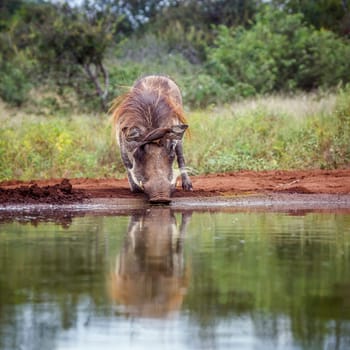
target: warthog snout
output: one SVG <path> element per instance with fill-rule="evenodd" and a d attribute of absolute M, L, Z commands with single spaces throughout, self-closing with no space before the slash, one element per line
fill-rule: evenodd
<path fill-rule="evenodd" d="M 174 156 L 173 152 L 169 149 L 167 142 L 162 142 L 156 143 L 152 142 L 140 146 L 133 158 L 133 167 L 129 170 L 131 181 L 132 182 L 137 185 L 145 192 L 152 203 L 169 203 L 172 191 L 175 189 L 176 176 L 175 178 L 172 167 Z"/>
<path fill-rule="evenodd" d="M 146 183 L 145 182 L 144 189 L 145 193 L 148 195 L 149 199 L 150 202 L 156 204 L 166 204 L 171 202 L 171 198 L 172 186 L 170 182 L 164 182 L 150 181 Z"/>

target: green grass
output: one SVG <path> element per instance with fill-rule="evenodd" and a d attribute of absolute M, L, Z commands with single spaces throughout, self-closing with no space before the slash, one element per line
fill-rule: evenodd
<path fill-rule="evenodd" d="M 187 112 L 191 132 L 191 136 L 185 139 L 185 153 L 188 166 L 194 174 L 240 170 L 297 169 L 319 168 L 330 169 L 350 166 L 350 89 L 344 89 L 335 94 L 327 93 L 322 95 L 318 94 L 300 95 L 292 97 L 278 96 L 264 97 L 215 108 Z M 21 110 L 8 109 L 5 105 L 0 104 L 0 180 L 17 179 L 25 180 L 42 178 L 69 177 L 124 177 L 125 173 L 117 147 L 112 140 L 108 116 L 104 115 L 67 114 L 61 111 L 39 115 Z"/>
<path fill-rule="evenodd" d="M 341 91 L 337 95 L 327 94 L 321 96 L 313 94 L 290 97 L 274 96 L 245 101 L 225 107 L 215 108 L 209 111 L 197 111 L 189 114 L 192 133 L 192 138 L 187 144 L 187 152 L 188 163 L 199 173 L 222 172 L 246 169 L 252 170 L 325 168 L 329 169 L 348 166 L 350 159 L 350 149 L 348 140 L 350 140 L 350 91 Z"/>
<path fill-rule="evenodd" d="M 51 116 L 40 117 L 33 115 L 24 116 L 21 112 L 2 121 L 2 126 L 0 130 L 0 180 L 21 179 L 25 180 L 43 178 L 70 177 L 93 177 L 122 176 L 123 170 L 120 158 L 112 141 L 109 119 L 106 115 L 74 115 L 73 117 Z"/>

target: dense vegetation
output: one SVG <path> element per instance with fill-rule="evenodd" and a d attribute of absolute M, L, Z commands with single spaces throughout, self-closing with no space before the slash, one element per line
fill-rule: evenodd
<path fill-rule="evenodd" d="M 350 101 L 348 84 L 350 80 L 350 15 L 348 1 L 328 0 L 319 1 L 281 0 L 200 0 L 138 1 L 88 0 L 76 2 L 5 0 L 0 3 L 0 118 L 0 179 L 61 176 L 108 176 L 124 172 L 119 159 L 112 145 L 106 112 L 110 101 L 141 75 L 163 73 L 174 77 L 182 89 L 192 131 L 192 138 L 186 141 L 188 149 L 197 146 L 187 158 L 195 172 L 225 171 L 246 168 L 253 169 L 309 167 L 333 168 L 349 165 L 350 151 L 346 140 L 350 138 Z M 307 112 L 299 114 L 295 106 L 308 104 Z M 272 96 L 278 93 L 277 104 L 271 107 Z M 315 102 L 327 107 L 313 111 Z M 284 108 L 292 100 L 292 111 Z M 203 140 L 203 131 L 209 135 Z"/>
<path fill-rule="evenodd" d="M 140 75 L 159 71 L 173 75 L 184 89 L 187 104 L 191 106 L 206 106 L 211 103 L 230 102 L 241 97 L 278 91 L 289 92 L 333 87 L 349 82 L 350 60 L 350 14 L 346 1 L 329 0 L 319 1 L 301 1 L 291 0 L 269 1 L 249 0 L 183 1 L 175 0 L 164 2 L 149 0 L 124 2 L 113 0 L 84 0 L 80 6 L 73 6 L 74 2 L 61 3 L 45 1 L 2 1 L 0 23 L 0 70 L 1 74 L 0 95 L 3 100 L 11 104 L 34 103 L 30 91 L 45 89 L 55 93 L 54 97 L 41 96 L 41 100 L 55 104 L 59 96 L 66 99 L 74 93 L 80 107 L 97 108 L 101 105 L 105 109 L 109 101 L 118 93 L 121 86 L 130 84 Z"/>
<path fill-rule="evenodd" d="M 193 174 L 249 169 L 254 170 L 302 168 L 323 168 L 330 169 L 349 166 L 350 158 L 350 90 L 344 90 L 336 94 L 312 94 L 289 97 L 267 97 L 239 102 L 225 107 L 216 107 L 188 112 L 188 117 L 191 128 L 191 136 L 185 140 L 187 162 Z M 85 114 L 41 116 L 17 113 L 15 117 L 7 119 L 0 130 L 0 179 L 19 178 L 23 179 L 59 177 L 83 177 L 126 176 L 116 146 L 112 142 L 110 127 L 108 118 L 95 114 Z M 0 109 L 1 114 L 10 114 L 11 111 Z"/>

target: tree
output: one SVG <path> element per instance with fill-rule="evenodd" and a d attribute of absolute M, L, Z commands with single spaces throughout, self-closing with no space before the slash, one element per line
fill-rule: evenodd
<path fill-rule="evenodd" d="M 194 64 L 203 63 L 206 59 L 206 48 L 212 44 L 214 36 L 215 28 L 218 25 L 235 26 L 242 25 L 247 27 L 257 10 L 260 0 L 201 0 L 197 1 L 193 0 L 170 0 L 164 2 L 167 6 L 158 7 L 149 21 L 145 22 L 142 29 L 146 28 L 150 32 L 154 34 L 169 47 L 170 52 L 179 52 L 188 60 Z M 150 2 L 146 0 L 145 4 Z"/>
<path fill-rule="evenodd" d="M 104 60 L 107 50 L 113 44 L 113 36 L 119 21 L 109 13 L 105 13 L 103 17 L 100 11 L 94 12 L 87 8 L 79 9 L 68 5 L 36 4 L 31 3 L 22 7 L 13 25 L 12 32 L 12 37 L 19 49 L 29 50 L 29 54 L 39 62 L 39 76 L 43 79 L 53 79 L 58 86 L 72 86 L 79 95 L 85 98 L 89 98 L 93 95 L 97 96 L 102 106 L 106 109 L 109 85 L 109 74 L 104 64 Z"/>
<path fill-rule="evenodd" d="M 256 16 L 255 23 L 249 30 L 242 27 L 230 28 L 221 25 L 218 29 L 218 35 L 215 41 L 215 46 L 208 50 L 208 69 L 211 75 L 216 77 L 217 81 L 235 96 L 244 96 L 259 93 L 269 93 L 273 91 L 292 91 L 296 89 L 310 90 L 320 87 L 328 87 L 336 86 L 342 82 L 346 84 L 350 81 L 349 73 L 350 67 L 350 47 L 347 41 L 330 31 L 318 30 L 311 26 L 306 24 L 302 14 L 289 14 L 280 10 L 273 10 L 270 6 Z"/>
<path fill-rule="evenodd" d="M 23 2 L 22 0 L 0 0 L 0 30 L 4 28 L 4 22 L 7 22 L 10 17 L 20 8 Z"/>
<path fill-rule="evenodd" d="M 31 60 L 26 58 L 24 54 L 18 50 L 11 33 L 12 24 L 16 13 L 23 4 L 23 0 L 0 0 L 0 72 L 1 77 L 0 82 L 0 97 L 9 104 L 16 105 L 22 104 L 26 99 L 31 86 L 29 78 L 29 74 L 32 64 Z"/>
<path fill-rule="evenodd" d="M 349 0 L 276 0 L 272 0 L 273 4 L 278 7 L 289 13 L 302 13 L 306 22 L 318 29 L 324 28 L 325 29 L 331 30 L 345 36 L 350 36 L 350 25 Z"/>

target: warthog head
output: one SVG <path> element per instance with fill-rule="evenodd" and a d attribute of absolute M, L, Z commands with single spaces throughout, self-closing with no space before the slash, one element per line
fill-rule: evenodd
<path fill-rule="evenodd" d="M 180 124 L 167 128 L 157 128 L 143 135 L 141 130 L 137 127 L 123 130 L 126 147 L 126 152 L 131 165 L 127 168 L 130 185 L 133 191 L 143 191 L 148 195 L 150 202 L 157 203 L 166 203 L 170 202 L 171 193 L 175 188 L 177 176 L 174 175 L 173 168 L 173 164 L 176 154 L 176 147 L 181 140 L 188 125 Z"/>

